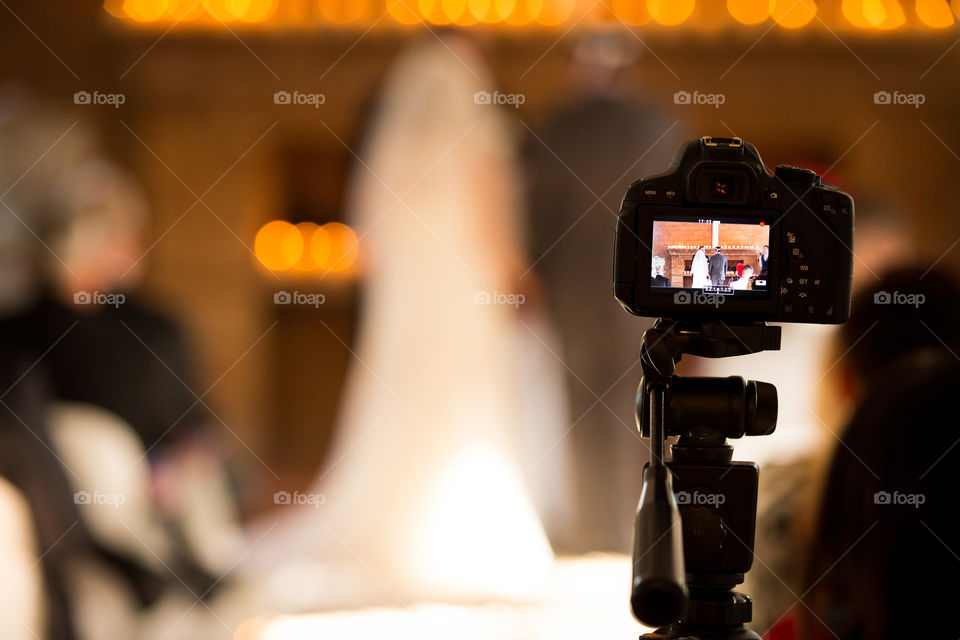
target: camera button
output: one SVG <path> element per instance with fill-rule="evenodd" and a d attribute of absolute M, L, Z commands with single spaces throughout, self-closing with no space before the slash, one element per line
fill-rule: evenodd
<path fill-rule="evenodd" d="M 645 198 L 653 198 L 657 196 L 658 192 L 656 188 L 649 186 L 644 187 L 642 192 Z"/>
<path fill-rule="evenodd" d="M 820 177 L 814 172 L 810 170 L 788 165 L 781 165 L 775 168 L 775 176 L 785 182 L 799 183 L 804 186 L 813 186 L 820 183 Z"/>
<path fill-rule="evenodd" d="M 851 203 L 849 198 L 841 196 L 838 200 L 838 213 L 842 216 L 849 216 L 851 211 Z"/>
<path fill-rule="evenodd" d="M 669 189 L 665 190 L 664 195 L 667 199 L 675 199 L 677 196 L 677 191 L 673 189 Z"/>

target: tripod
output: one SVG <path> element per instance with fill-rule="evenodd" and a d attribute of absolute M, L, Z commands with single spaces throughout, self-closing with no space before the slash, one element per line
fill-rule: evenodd
<path fill-rule="evenodd" d="M 743 626 L 753 618 L 751 598 L 734 590 L 752 565 L 757 502 L 758 468 L 754 462 L 732 462 L 733 449 L 726 439 L 769 434 L 776 428 L 777 396 L 774 385 L 738 378 L 683 377 L 675 375 L 676 364 L 684 354 L 718 358 L 780 349 L 780 328 L 759 323 L 737 326 L 709 323 L 687 323 L 661 318 L 643 337 L 641 351 L 643 378 L 638 389 L 636 419 L 642 436 L 651 440 L 651 461 L 644 467 L 642 493 L 636 517 L 631 605 L 637 619 L 659 629 L 643 638 L 669 640 L 760 640 L 760 636 Z M 665 438 L 678 436 L 671 448 L 672 461 L 664 462 Z"/>

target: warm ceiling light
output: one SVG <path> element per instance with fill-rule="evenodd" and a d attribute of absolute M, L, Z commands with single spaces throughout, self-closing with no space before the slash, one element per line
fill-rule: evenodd
<path fill-rule="evenodd" d="M 904 24 L 906 19 L 904 10 L 897 0 L 881 0 L 884 11 L 884 18 L 874 25 L 878 28 L 884 30 L 896 28 Z"/>
<path fill-rule="evenodd" d="M 326 224 L 322 227 L 329 236 L 331 243 L 331 253 L 326 265 L 329 271 L 340 272 L 348 271 L 355 265 L 359 252 L 359 241 L 353 229 L 344 224 L 335 222 Z"/>
<path fill-rule="evenodd" d="M 492 6 L 490 11 L 483 21 L 486 22 L 493 23 L 502 22 L 516 9 L 517 0 L 493 0 Z"/>
<path fill-rule="evenodd" d="M 304 247 L 304 239 L 300 230 L 288 222 L 280 220 L 276 220 L 267 223 L 261 227 L 255 238 L 254 247 L 255 254 L 262 264 L 273 271 L 285 271 L 297 264 L 301 257 Z"/>
<path fill-rule="evenodd" d="M 467 4 L 469 13 L 478 21 L 486 21 L 485 19 L 492 14 L 492 10 L 493 4 L 492 0 L 468 0 Z"/>
<path fill-rule="evenodd" d="M 771 13 L 772 16 L 781 27 L 793 29 L 803 27 L 813 19 L 817 12 L 817 6 L 813 0 L 775 0 Z"/>
<path fill-rule="evenodd" d="M 758 24 L 769 18 L 774 8 L 775 0 L 727 0 L 727 8 L 732 17 L 742 24 L 749 25 Z"/>
<path fill-rule="evenodd" d="M 158 20 L 166 13 L 168 6 L 168 0 L 125 0 L 123 4 L 123 12 L 130 18 L 136 21 L 142 22 L 146 22 Z"/>
<path fill-rule="evenodd" d="M 514 3 L 514 7 L 512 11 L 505 15 L 504 20 L 507 24 L 518 26 L 526 25 L 536 20 L 543 9 L 544 0 L 519 0 Z"/>
<path fill-rule="evenodd" d="M 955 15 L 959 18 L 960 18 L 960 0 L 952 0 L 951 5 L 952 8 Z"/>
<path fill-rule="evenodd" d="M 208 15 L 213 17 L 217 21 L 224 22 L 229 21 L 234 19 L 232 7 L 228 7 L 227 4 L 230 0 L 201 0 L 202 5 Z"/>
<path fill-rule="evenodd" d="M 862 11 L 865 21 L 871 26 L 876 26 L 882 23 L 887 18 L 887 12 L 883 0 L 862 0 Z"/>
<path fill-rule="evenodd" d="M 860 28 L 870 28 L 874 26 L 866 17 L 865 12 L 867 0 L 842 0 L 841 7 L 842 12 L 847 21 L 854 26 Z M 871 0 L 869 1 L 879 2 L 879 0 Z"/>
<path fill-rule="evenodd" d="M 444 11 L 457 26 L 466 27 L 475 25 L 480 19 L 472 10 L 470 0 L 442 0 L 442 6 Z"/>
<path fill-rule="evenodd" d="M 205 10 L 203 3 L 199 0 L 169 0 L 166 16 L 167 18 L 176 21 L 184 21 L 195 20 L 204 16 Z"/>
<path fill-rule="evenodd" d="M 388 4 L 388 11 L 393 19 L 401 24 L 408 25 L 417 24 L 421 22 L 419 15 L 416 10 L 417 0 L 387 0 Z"/>
<path fill-rule="evenodd" d="M 418 9 L 421 16 L 427 21 L 433 24 L 443 26 L 451 24 L 452 20 L 445 13 L 441 0 L 418 0 Z"/>
<path fill-rule="evenodd" d="M 571 16 L 577 0 L 553 0 L 545 2 L 536 19 L 539 24 L 545 26 L 557 26 L 567 21 Z M 633 0 L 633 4 L 639 4 L 637 0 Z"/>
<path fill-rule="evenodd" d="M 275 12 L 278 4 L 277 0 L 252 0 L 246 10 L 239 18 L 245 22 L 257 23 L 267 21 Z M 358 5 L 364 4 L 358 0 L 355 0 Z"/>
<path fill-rule="evenodd" d="M 312 261 L 316 268 L 322 270 L 327 270 L 331 262 L 332 246 L 332 242 L 331 237 L 325 227 L 319 227 L 314 229 L 310 237 L 308 250 Z"/>
<path fill-rule="evenodd" d="M 954 17 L 947 0 L 916 0 L 915 8 L 917 15 L 922 22 L 928 26 L 934 28 L 945 28 L 954 24 Z"/>
<path fill-rule="evenodd" d="M 369 6 L 368 0 L 319 0 L 318 4 L 320 15 L 325 19 L 335 24 L 350 24 L 358 21 L 367 14 Z"/>
<path fill-rule="evenodd" d="M 320 229 L 319 225 L 311 222 L 301 222 L 296 225 L 296 229 L 299 233 L 301 238 L 301 247 L 297 261 L 292 265 L 292 269 L 299 272 L 306 272 L 315 271 L 319 265 L 314 259 L 310 247 L 313 237 Z"/>
<path fill-rule="evenodd" d="M 647 0 L 646 5 L 648 11 L 654 20 L 660 24 L 670 26 L 680 24 L 689 18 L 693 11 L 695 6 L 695 0 Z"/>
<path fill-rule="evenodd" d="M 617 18 L 630 25 L 637 26 L 645 24 L 651 20 L 651 16 L 644 4 L 635 0 L 613 0 L 611 7 L 613 13 Z"/>
<path fill-rule="evenodd" d="M 447 19 L 452 23 L 463 26 L 468 26 L 477 22 L 477 20 L 468 9 L 468 0 L 440 0 L 441 9 Z"/>
<path fill-rule="evenodd" d="M 250 10 L 253 0 L 219 0 L 219 4 L 221 4 L 227 16 L 233 20 L 238 20 Z"/>

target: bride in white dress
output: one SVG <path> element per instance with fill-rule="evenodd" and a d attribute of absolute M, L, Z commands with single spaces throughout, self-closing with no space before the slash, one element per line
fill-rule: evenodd
<path fill-rule="evenodd" d="M 546 350 L 537 317 L 518 285 L 525 266 L 519 237 L 519 169 L 501 107 L 477 97 L 494 87 L 473 44 L 458 34 L 444 34 L 441 41 L 431 36 L 402 53 L 389 74 L 350 185 L 349 216 L 358 233 L 365 267 L 363 311 L 337 427 L 337 441 L 311 491 L 325 496 L 321 507 L 277 509 L 284 521 L 265 536 L 254 563 L 271 571 L 295 558 L 322 562 L 324 572 L 344 563 L 356 567 L 356 581 L 339 579 L 332 593 L 363 592 L 394 601 L 533 595 L 545 584 L 553 564 L 552 552 L 534 505 L 537 492 L 529 480 L 550 480 L 552 500 L 564 500 L 565 488 L 557 489 L 565 423 L 559 367 Z M 321 575 L 302 564 L 298 574 Z M 541 441 L 531 445 L 530 436 L 535 430 Z"/>
<path fill-rule="evenodd" d="M 710 285 L 710 281 L 708 273 L 708 260 L 702 247 L 701 246 L 693 256 L 691 270 L 693 278 L 692 288 L 703 288 Z"/>

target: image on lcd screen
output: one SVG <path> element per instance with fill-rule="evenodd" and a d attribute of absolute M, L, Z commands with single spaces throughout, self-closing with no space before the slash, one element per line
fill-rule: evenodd
<path fill-rule="evenodd" d="M 764 221 L 736 219 L 669 220 L 659 219 L 653 221 L 651 276 L 651 291 L 678 289 L 703 290 L 710 293 L 732 294 L 736 296 L 757 297 L 768 295 L 768 265 L 770 258 L 770 225 Z"/>

